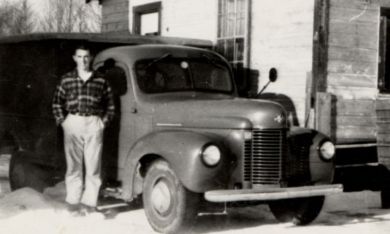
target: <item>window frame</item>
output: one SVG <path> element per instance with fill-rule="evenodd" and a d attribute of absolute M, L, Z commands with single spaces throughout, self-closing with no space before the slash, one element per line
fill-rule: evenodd
<path fill-rule="evenodd" d="M 133 30 L 132 30 L 134 34 L 141 35 L 141 25 L 142 21 L 141 18 L 143 14 L 157 13 L 158 15 L 158 31 L 154 35 L 161 35 L 161 8 L 162 10 L 161 2 L 155 2 L 153 3 L 145 4 L 133 7 Z"/>
<path fill-rule="evenodd" d="M 252 88 L 250 88 L 251 81 L 249 81 L 251 74 L 250 67 L 251 29 L 251 20 L 252 14 L 251 10 L 252 6 L 252 0 L 218 0 L 218 24 L 217 41 L 215 50 L 226 58 L 231 65 L 233 70 L 234 78 L 239 96 L 249 96 L 248 90 Z M 234 23 L 233 24 L 231 32 L 234 33 L 231 35 L 227 35 L 229 25 L 228 14 L 235 19 L 229 21 Z M 229 1 L 234 3 L 234 8 L 233 12 L 229 12 L 227 5 Z M 238 30 L 237 25 L 238 19 L 240 19 L 242 23 L 240 27 L 241 30 Z M 229 39 L 233 46 L 232 50 L 230 52 L 228 47 Z M 243 3 L 239 9 L 239 11 L 237 2 Z M 236 43 L 241 40 L 243 41 L 240 43 Z"/>
<path fill-rule="evenodd" d="M 251 0 L 218 0 L 218 23 L 217 44 L 216 48 L 217 52 L 225 56 L 229 62 L 234 66 L 240 63 L 247 68 L 249 64 L 249 55 L 250 29 L 250 16 Z M 229 11 L 228 6 L 229 1 L 234 1 L 234 7 L 233 11 Z M 238 9 L 238 1 L 242 1 L 244 4 L 242 8 Z M 232 51 L 229 51 L 228 45 L 229 43 L 233 45 Z M 242 25 L 237 24 L 238 20 L 242 20 Z M 242 39 L 242 44 L 236 43 Z M 238 51 L 240 46 L 242 46 L 242 51 Z M 233 24 L 229 26 L 229 20 Z M 228 35 L 230 31 L 232 34 Z M 241 30 L 237 29 L 241 28 Z"/>

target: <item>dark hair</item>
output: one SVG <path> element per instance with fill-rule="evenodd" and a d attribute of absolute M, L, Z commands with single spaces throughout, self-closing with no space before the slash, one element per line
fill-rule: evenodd
<path fill-rule="evenodd" d="M 89 51 L 90 54 L 92 54 L 92 51 L 90 47 L 87 43 L 83 42 L 85 43 L 81 43 L 75 46 L 74 49 L 74 53 L 76 53 L 76 51 L 80 49 L 80 50 L 84 50 Z"/>

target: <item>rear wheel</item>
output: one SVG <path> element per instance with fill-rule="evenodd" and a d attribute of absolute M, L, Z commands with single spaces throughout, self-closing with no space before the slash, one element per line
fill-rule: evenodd
<path fill-rule="evenodd" d="M 24 187 L 29 187 L 41 192 L 47 187 L 49 186 L 48 180 L 49 178 L 49 173 L 44 170 L 38 166 L 28 162 L 21 152 L 16 152 L 11 155 L 9 173 L 9 177 L 11 190 L 15 190 Z"/>
<path fill-rule="evenodd" d="M 199 201 L 199 195 L 188 190 L 182 185 L 175 173 L 166 161 L 162 160 L 157 160 L 149 168 L 144 182 L 143 195 L 143 200 L 145 212 L 148 220 L 153 229 L 159 232 L 168 233 L 175 233 L 190 225 L 194 220 L 197 214 L 197 208 Z"/>
<path fill-rule="evenodd" d="M 292 222 L 296 225 L 305 225 L 313 221 L 319 214 L 322 208 L 324 201 L 324 195 L 319 197 L 299 198 L 282 200 L 271 202 L 269 205 L 271 211 L 277 220 L 281 222 Z"/>
<path fill-rule="evenodd" d="M 381 205 L 383 209 L 389 209 L 390 207 L 390 189 L 386 188 L 388 189 L 383 189 L 381 192 Z"/>

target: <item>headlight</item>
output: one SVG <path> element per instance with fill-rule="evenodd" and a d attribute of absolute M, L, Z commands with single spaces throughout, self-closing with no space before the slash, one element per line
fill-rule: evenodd
<path fill-rule="evenodd" d="M 324 141 L 326 142 L 323 142 L 319 149 L 322 159 L 326 160 L 326 161 L 330 160 L 334 157 L 335 153 L 335 147 L 333 143 L 329 141 Z"/>
<path fill-rule="evenodd" d="M 212 166 L 216 166 L 220 161 L 221 157 L 221 153 L 218 147 L 214 145 L 206 145 L 203 149 L 201 155 L 202 159 L 205 164 L 206 165 L 212 167 Z"/>

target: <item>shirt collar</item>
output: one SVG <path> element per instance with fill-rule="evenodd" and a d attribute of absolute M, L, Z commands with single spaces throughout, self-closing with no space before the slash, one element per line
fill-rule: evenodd
<path fill-rule="evenodd" d="M 78 73 L 77 68 L 75 68 L 72 73 L 72 76 L 77 79 L 81 79 L 82 80 Z M 92 69 L 92 73 L 89 79 L 86 80 L 88 81 L 93 79 L 97 76 L 97 72 L 93 70 Z"/>

